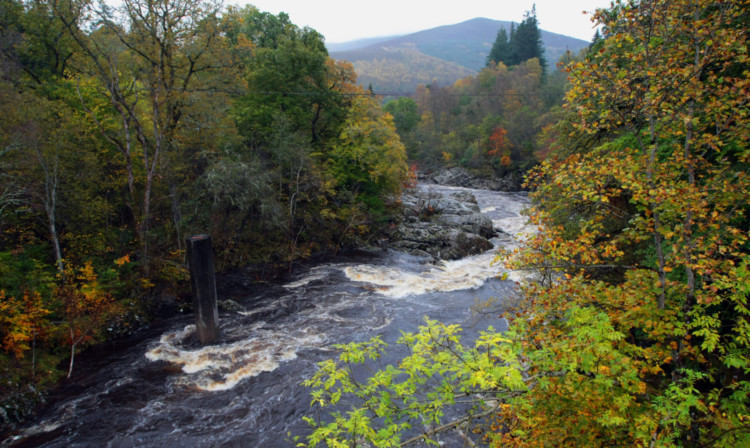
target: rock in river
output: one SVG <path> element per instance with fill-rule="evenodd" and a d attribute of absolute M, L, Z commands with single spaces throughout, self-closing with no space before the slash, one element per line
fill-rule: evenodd
<path fill-rule="evenodd" d="M 403 196 L 404 212 L 405 217 L 393 233 L 390 246 L 394 249 L 415 255 L 428 256 L 435 259 L 454 260 L 484 252 L 494 247 L 489 239 L 496 235 L 491 219 L 481 213 L 474 195 L 470 192 L 464 191 L 445 196 L 433 192 L 416 190 Z"/>

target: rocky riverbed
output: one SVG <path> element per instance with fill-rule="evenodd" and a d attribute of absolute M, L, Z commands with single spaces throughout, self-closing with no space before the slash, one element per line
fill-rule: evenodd
<path fill-rule="evenodd" d="M 431 173 L 420 173 L 419 182 L 426 184 L 435 184 L 462 187 L 482 190 L 512 192 L 523 190 L 523 174 L 518 172 L 512 172 L 501 178 L 495 177 L 486 177 L 476 176 L 463 167 L 455 167 Z"/>
<path fill-rule="evenodd" d="M 392 249 L 437 260 L 455 260 L 485 252 L 494 246 L 489 240 L 498 235 L 499 229 L 494 229 L 492 220 L 482 213 L 473 194 L 467 190 L 446 195 L 439 194 L 427 187 L 411 190 L 403 195 L 404 217 L 391 234 L 391 241 L 389 245 Z"/>

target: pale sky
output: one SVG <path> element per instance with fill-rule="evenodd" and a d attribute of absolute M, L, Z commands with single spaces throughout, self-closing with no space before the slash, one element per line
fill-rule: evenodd
<path fill-rule="evenodd" d="M 288 13 L 292 22 L 301 27 L 308 26 L 324 35 L 327 43 L 339 43 L 362 38 L 406 34 L 445 25 L 455 24 L 477 17 L 518 22 L 522 20 L 523 14 L 535 4 L 540 28 L 549 31 L 591 41 L 595 31 L 589 15 L 584 15 L 583 11 L 593 11 L 597 8 L 609 7 L 611 0 L 378 0 L 225 0 L 227 4 L 252 4 L 261 10 L 276 14 L 282 11 Z"/>

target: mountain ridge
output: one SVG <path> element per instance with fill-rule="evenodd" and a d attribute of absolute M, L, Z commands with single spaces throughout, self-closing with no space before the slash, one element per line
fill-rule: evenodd
<path fill-rule="evenodd" d="M 340 50 L 329 50 L 331 57 L 352 62 L 361 85 L 371 85 L 377 90 L 415 89 L 419 84 L 427 84 L 436 81 L 440 84 L 450 84 L 466 76 L 474 75 L 485 66 L 486 58 L 501 26 L 508 31 L 514 22 L 489 19 L 480 17 L 451 25 L 445 25 L 404 35 L 365 39 L 330 45 Z M 567 50 L 576 52 L 589 45 L 587 41 L 547 31 L 541 29 L 543 43 L 548 62 L 552 67 Z M 414 67 L 410 67 L 410 58 L 414 61 Z M 425 71 L 432 66 L 432 72 Z"/>

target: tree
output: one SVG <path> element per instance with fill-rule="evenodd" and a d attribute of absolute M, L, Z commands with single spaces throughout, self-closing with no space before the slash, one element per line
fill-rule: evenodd
<path fill-rule="evenodd" d="M 335 347 L 341 352 L 336 360 L 321 362 L 318 372 L 304 384 L 313 388 L 312 405 L 320 410 L 344 404 L 352 406 L 347 414 L 336 412 L 329 418 L 304 418 L 314 429 L 304 446 L 357 446 L 363 442 L 379 447 L 406 446 L 420 442 L 438 445 L 440 433 L 454 429 L 462 430 L 470 445 L 474 443 L 468 436 L 477 423 L 488 423 L 491 417 L 506 405 L 501 401 L 493 401 L 489 390 L 502 391 L 511 396 L 523 392 L 526 388 L 521 375 L 521 361 L 510 340 L 491 329 L 482 334 L 474 346 L 464 346 L 461 342 L 460 328 L 454 324 L 449 326 L 427 319 L 417 333 L 405 333 L 397 342 L 410 352 L 398 365 L 389 365 L 363 381 L 358 381 L 355 372 L 362 364 L 379 361 L 388 346 L 378 337 L 362 343 L 354 343 Z M 448 409 L 461 409 L 462 405 L 471 409 L 464 416 L 445 424 L 442 418 Z"/>
<path fill-rule="evenodd" d="M 55 13 L 87 59 L 87 64 L 78 67 L 92 82 L 86 85 L 109 103 L 119 122 L 114 129 L 108 129 L 103 123 L 106 117 L 100 115 L 87 100 L 88 94 L 79 92 L 80 100 L 106 140 L 120 151 L 125 161 L 132 210 L 137 221 L 136 228 L 141 245 L 141 258 L 147 271 L 149 263 L 148 234 L 151 217 L 152 194 L 160 162 L 169 159 L 169 153 L 176 150 L 176 136 L 180 130 L 193 89 L 198 83 L 198 73 L 207 76 L 217 67 L 217 60 L 211 60 L 217 41 L 217 16 L 220 6 L 210 1 L 186 0 L 158 0 L 136 1 L 126 0 L 119 9 L 114 10 L 104 5 L 99 9 L 90 9 L 86 4 L 77 7 L 74 14 L 65 14 L 63 8 L 69 3 L 54 3 Z M 92 39 L 80 27 L 92 14 L 102 22 L 98 39 Z M 140 207 L 135 207 L 135 175 L 134 160 L 138 156 L 141 160 L 141 168 L 144 173 L 140 195 Z M 137 141 L 139 155 L 133 149 Z"/>
<path fill-rule="evenodd" d="M 493 132 L 490 138 L 490 146 L 489 155 L 494 156 L 500 159 L 500 164 L 503 166 L 508 166 L 511 164 L 510 153 L 508 146 L 507 131 L 501 127 L 499 125 Z"/>
<path fill-rule="evenodd" d="M 496 39 L 487 57 L 486 66 L 496 65 L 498 62 L 509 63 L 511 50 L 507 31 L 501 27 L 497 34 Z"/>
<path fill-rule="evenodd" d="M 16 360 L 23 358 L 26 351 L 31 350 L 32 354 L 32 379 L 36 374 L 36 345 L 46 334 L 47 327 L 51 325 L 47 317 L 50 313 L 43 302 L 41 295 L 38 291 L 24 291 L 22 298 L 6 297 L 5 292 L 0 289 L 0 323 L 2 323 L 2 346 L 5 351 L 12 353 Z"/>
<path fill-rule="evenodd" d="M 24 204 L 43 211 L 58 271 L 63 272 L 63 258 L 58 230 L 57 217 L 58 192 L 60 180 L 60 159 L 61 147 L 65 145 L 65 139 L 56 132 L 66 129 L 61 120 L 56 119 L 55 104 L 30 94 L 20 94 L 10 91 L 5 91 L 10 103 L 17 106 L 8 109 L 5 120 L 0 131 L 0 142 L 5 148 L 2 155 L 5 162 L 2 183 L 9 202 L 17 205 Z"/>
<path fill-rule="evenodd" d="M 356 203 L 362 202 L 368 207 L 370 212 L 376 215 L 383 212 L 385 199 L 398 197 L 408 172 L 405 149 L 399 138 L 391 116 L 383 112 L 376 98 L 369 96 L 358 96 L 353 101 L 349 115 L 344 123 L 338 141 L 332 149 L 330 170 L 338 188 L 352 193 Z"/>
<path fill-rule="evenodd" d="M 53 2 L 38 0 L 26 2 L 14 0 L 6 0 L 0 7 L 0 34 L 3 42 L 0 46 L 0 60 L 2 64 L 2 77 L 9 81 L 18 82 L 23 77 L 36 88 L 45 87 L 45 83 L 63 77 L 75 52 L 75 44 L 67 34 L 65 28 L 57 18 L 56 13 L 71 14 L 71 3 L 60 2 L 57 12 Z"/>
<path fill-rule="evenodd" d="M 517 27 L 512 23 L 509 34 L 503 27 L 499 30 L 495 41 L 487 57 L 486 67 L 491 67 L 501 62 L 507 66 L 514 66 L 533 58 L 538 59 L 544 71 L 546 70 L 546 59 L 544 53 L 544 47 L 541 34 L 536 16 L 535 4 L 531 11 L 526 12 L 522 21 Z"/>
<path fill-rule="evenodd" d="M 248 7 L 241 9 L 230 8 L 221 26 L 226 31 L 230 50 L 241 64 L 241 76 L 248 89 L 235 98 L 231 114 L 243 141 L 224 154 L 228 160 L 218 160 L 208 171 L 209 188 L 217 192 L 218 204 L 239 203 L 247 207 L 234 216 L 227 216 L 226 225 L 242 227 L 240 241 L 255 241 L 253 252 L 263 248 L 262 261 L 268 261 L 269 253 L 291 265 L 299 258 L 309 255 L 313 249 L 322 250 L 335 246 L 329 238 L 342 238 L 333 230 L 336 212 L 329 213 L 333 203 L 348 207 L 351 197 L 336 187 L 327 169 L 333 149 L 352 102 L 351 97 L 362 93 L 355 86 L 356 75 L 350 63 L 329 59 L 321 34 L 307 28 L 300 28 L 290 22 L 286 14 L 273 15 Z M 234 190 L 232 179 L 236 179 L 238 184 L 250 186 L 249 193 L 223 194 Z M 240 172 L 227 166 L 227 162 L 243 164 L 249 171 Z M 222 232 L 231 241 L 230 245 L 237 247 L 238 238 L 232 232 Z M 216 172 L 231 173 L 231 179 L 213 176 Z M 252 183 L 246 176 L 254 172 Z"/>
<path fill-rule="evenodd" d="M 589 45 L 589 49 L 591 49 L 600 45 L 603 40 L 603 38 L 601 34 L 599 29 L 597 28 L 590 44 Z"/>
<path fill-rule="evenodd" d="M 538 59 L 544 73 L 546 70 L 546 59 L 544 55 L 544 49 L 541 34 L 536 16 L 535 4 L 531 11 L 525 13 L 523 21 L 511 32 L 509 39 L 509 45 L 510 49 L 507 62 L 503 61 L 509 66 L 518 64 L 532 58 Z"/>
<path fill-rule="evenodd" d="M 398 99 L 389 101 L 385 104 L 383 110 L 391 115 L 397 130 L 400 135 L 404 135 L 414 130 L 418 123 L 420 118 L 417 104 L 412 98 L 406 97 L 399 97 Z"/>
<path fill-rule="evenodd" d="M 748 443 L 743 401 L 750 384 L 743 366 L 747 366 L 747 314 L 742 284 L 747 264 L 747 178 L 743 173 L 748 163 L 746 96 L 749 83 L 746 57 L 747 31 L 737 25 L 746 19 L 747 2 L 726 3 L 646 1 L 624 4 L 597 14 L 609 33 L 599 49 L 572 67 L 573 87 L 568 97 L 572 128 L 563 143 L 579 150 L 557 156 L 533 176 L 541 206 L 535 220 L 547 230 L 533 239 L 523 265 L 563 271 L 571 278 L 538 295 L 542 320 L 566 322 L 570 313 L 593 307 L 607 312 L 600 316 L 624 338 L 606 345 L 618 354 L 598 355 L 600 361 L 626 356 L 629 365 L 615 377 L 638 378 L 644 385 L 621 391 L 623 408 L 605 419 L 576 413 L 576 421 L 560 412 L 574 391 L 582 399 L 595 396 L 596 390 L 573 386 L 582 380 L 569 372 L 548 387 L 567 392 L 564 400 L 550 400 L 550 393 L 534 398 L 536 417 L 524 413 L 522 426 L 537 437 L 566 436 L 587 445 L 574 430 L 581 423 L 604 439 L 630 444 L 737 446 Z M 538 348 L 545 341 L 564 341 L 574 333 L 562 325 L 545 327 L 538 321 Z M 561 367 L 552 357 L 579 350 L 564 343 L 549 353 L 547 372 Z M 733 381 L 720 380 L 731 371 Z"/>
<path fill-rule="evenodd" d="M 251 145 L 258 147 L 268 142 L 276 126 L 275 119 L 283 115 L 297 127 L 309 133 L 312 142 L 322 142 L 335 135 L 335 128 L 331 128 L 342 116 L 342 110 L 345 105 L 344 98 L 330 94 L 334 86 L 328 82 L 333 81 L 328 55 L 322 36 L 310 28 L 299 28 L 290 22 L 288 15 L 282 13 L 277 16 L 249 7 L 233 13 L 237 16 L 230 21 L 242 21 L 235 27 L 237 42 L 245 38 L 254 44 L 252 58 L 247 58 L 244 73 L 249 92 L 236 100 L 234 113 L 239 131 Z"/>
<path fill-rule="evenodd" d="M 65 273 L 65 279 L 55 292 L 56 297 L 62 304 L 61 320 L 60 325 L 71 351 L 67 376 L 71 377 L 73 371 L 76 348 L 96 340 L 101 334 L 104 324 L 114 309 L 112 297 L 102 289 L 97 276 L 91 263 L 87 263 L 78 269 L 69 266 Z"/>

